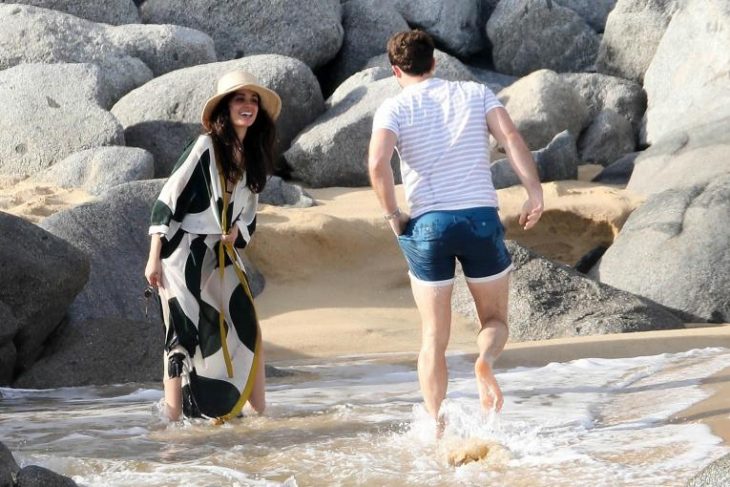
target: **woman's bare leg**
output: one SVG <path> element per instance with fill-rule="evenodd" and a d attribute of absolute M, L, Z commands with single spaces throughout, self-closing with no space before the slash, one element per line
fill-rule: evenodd
<path fill-rule="evenodd" d="M 182 411 L 182 403 L 181 380 L 180 376 L 173 378 L 166 378 L 163 380 L 165 403 L 165 415 L 172 421 L 176 421 L 180 418 Z"/>
<path fill-rule="evenodd" d="M 262 414 L 264 411 L 266 406 L 265 397 L 265 370 L 264 349 L 261 345 L 257 359 L 257 369 L 253 389 L 248 402 L 257 413 Z"/>

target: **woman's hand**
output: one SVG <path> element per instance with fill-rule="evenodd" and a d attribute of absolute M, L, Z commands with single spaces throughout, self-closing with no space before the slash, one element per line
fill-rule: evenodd
<path fill-rule="evenodd" d="M 162 271 L 161 260 L 152 256 L 148 259 L 145 271 L 145 276 L 147 280 L 150 285 L 156 288 L 162 287 Z"/>
<path fill-rule="evenodd" d="M 162 243 L 161 238 L 162 238 L 161 234 L 155 234 L 151 235 L 150 250 L 147 263 L 145 269 L 145 277 L 150 285 L 156 288 L 162 288 L 162 269 L 160 256 Z"/>
<path fill-rule="evenodd" d="M 238 225 L 234 223 L 230 229 L 229 228 L 229 233 L 221 235 L 221 242 L 226 245 L 234 245 L 237 239 L 238 235 Z"/>

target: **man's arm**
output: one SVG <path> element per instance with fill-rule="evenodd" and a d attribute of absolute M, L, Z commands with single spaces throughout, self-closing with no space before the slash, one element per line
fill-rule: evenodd
<path fill-rule="evenodd" d="M 543 193 L 536 166 L 531 153 L 507 112 L 504 108 L 500 107 L 489 111 L 486 118 L 490 132 L 505 150 L 511 166 L 528 193 L 528 199 L 523 206 L 519 219 L 519 223 L 526 230 L 532 228 L 538 221 L 543 211 Z"/>
<path fill-rule="evenodd" d="M 388 129 L 378 128 L 373 130 L 369 146 L 368 157 L 369 174 L 372 186 L 378 198 L 380 204 L 395 234 L 401 235 L 409 218 L 399 210 L 396 199 L 393 174 L 390 162 L 397 139 L 396 134 Z"/>

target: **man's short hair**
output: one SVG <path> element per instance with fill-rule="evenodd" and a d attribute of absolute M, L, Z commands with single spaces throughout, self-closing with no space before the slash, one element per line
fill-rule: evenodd
<path fill-rule="evenodd" d="M 389 60 L 391 65 L 397 66 L 404 72 L 411 75 L 423 75 L 431 70 L 433 61 L 434 42 L 430 35 L 425 32 L 418 30 L 395 33 L 388 41 L 387 48 Z"/>

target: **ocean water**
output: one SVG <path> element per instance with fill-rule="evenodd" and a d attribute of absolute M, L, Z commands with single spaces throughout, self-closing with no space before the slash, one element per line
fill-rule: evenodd
<path fill-rule="evenodd" d="M 163 486 L 511 486 L 683 486 L 702 466 L 730 451 L 705 425 L 667 422 L 672 415 L 707 397 L 699 381 L 730 366 L 730 349 L 710 348 L 682 353 L 620 359 L 584 359 L 541 367 L 496 370 L 505 394 L 504 410 L 498 415 L 481 413 L 473 372 L 473 355 L 449 355 L 450 383 L 445 407 L 448 423 L 442 440 L 436 441 L 433 426 L 423 411 L 415 370 L 415 356 L 385 355 L 275 364 L 296 374 L 267 385 L 268 410 L 264 416 L 251 415 L 219 427 L 202 420 L 169 423 L 160 415 L 162 391 L 156 383 L 40 390 L 0 389 L 0 437 L 21 465 L 38 464 L 72 477 L 79 485 L 112 487 Z M 485 460 L 454 468 L 446 458 L 466 442 L 485 442 L 491 449 Z"/>

